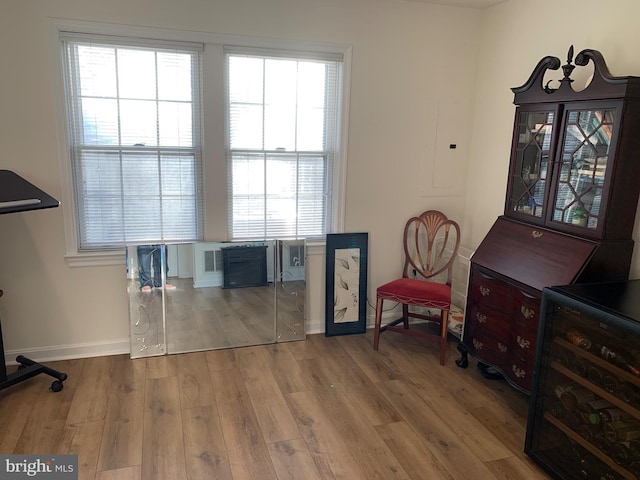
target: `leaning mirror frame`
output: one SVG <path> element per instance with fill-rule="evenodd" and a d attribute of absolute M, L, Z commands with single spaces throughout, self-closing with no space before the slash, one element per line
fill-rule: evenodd
<path fill-rule="evenodd" d="M 134 358 L 301 340 L 305 339 L 304 310 L 306 277 L 304 240 L 276 240 L 261 242 L 201 242 L 186 244 L 131 244 L 126 247 L 126 272 L 130 327 L 130 356 Z"/>

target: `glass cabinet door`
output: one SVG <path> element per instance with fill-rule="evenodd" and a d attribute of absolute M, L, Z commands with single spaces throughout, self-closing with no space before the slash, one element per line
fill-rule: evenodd
<path fill-rule="evenodd" d="M 567 480 L 592 479 L 631 480 L 640 478 L 640 353 L 638 349 L 638 297 L 640 281 L 582 284 L 545 289 L 543 293 L 540 320 L 541 324 L 536 361 L 536 374 L 530 403 L 525 444 L 525 452 L 550 473 L 552 478 Z"/>
<path fill-rule="evenodd" d="M 617 114 L 615 107 L 585 110 L 567 109 L 565 115 L 564 137 L 558 160 L 558 177 L 553 206 L 552 221 L 568 224 L 593 230 L 597 229 L 610 152 L 611 140 Z"/>
<path fill-rule="evenodd" d="M 524 215 L 528 218 L 543 218 L 544 205 L 548 180 L 552 143 L 553 125 L 556 114 L 553 110 L 543 111 L 530 111 L 520 110 L 517 116 L 517 122 L 514 143 L 513 160 L 510 183 L 510 190 L 507 211 L 515 212 L 519 215 Z"/>

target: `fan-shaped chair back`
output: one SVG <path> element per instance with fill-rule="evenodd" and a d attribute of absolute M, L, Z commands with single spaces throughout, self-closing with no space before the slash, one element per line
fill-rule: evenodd
<path fill-rule="evenodd" d="M 458 252 L 460 239 L 460 230 L 457 223 L 447 218 L 443 213 L 433 210 L 429 210 L 416 217 L 409 219 L 405 226 L 403 239 L 405 260 L 403 273 L 403 277 L 411 278 L 440 280 L 451 286 L 453 265 Z"/>

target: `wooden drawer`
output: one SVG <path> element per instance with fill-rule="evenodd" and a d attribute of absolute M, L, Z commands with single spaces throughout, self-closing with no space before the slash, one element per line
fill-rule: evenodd
<path fill-rule="evenodd" d="M 507 362 L 507 366 L 504 372 L 509 379 L 515 384 L 522 388 L 526 393 L 530 392 L 532 387 L 534 360 L 530 358 L 523 358 L 516 354 L 515 355 L 511 355 Z"/>
<path fill-rule="evenodd" d="M 511 333 L 511 337 L 509 341 L 511 346 L 512 353 L 522 359 L 528 359 L 532 361 L 535 359 L 537 340 L 537 333 L 526 330 L 513 330 Z"/>
<path fill-rule="evenodd" d="M 540 311 L 540 295 L 528 293 L 514 287 L 513 317 L 514 325 L 514 330 L 519 331 L 526 331 L 537 335 Z"/>
<path fill-rule="evenodd" d="M 469 293 L 470 299 L 489 307 L 495 308 L 505 311 L 509 311 L 512 297 L 512 287 L 504 281 L 493 276 L 476 268 L 472 270 L 470 282 Z"/>
<path fill-rule="evenodd" d="M 504 371 L 509 362 L 509 347 L 504 341 L 488 335 L 483 331 L 477 331 L 465 339 L 465 345 L 470 349 L 470 353 L 480 361 L 496 367 Z"/>
<path fill-rule="evenodd" d="M 501 311 L 497 310 L 476 302 L 471 302 L 468 307 L 467 320 L 469 327 L 477 331 L 482 331 L 489 335 L 506 342 L 510 341 L 512 328 L 511 319 Z"/>

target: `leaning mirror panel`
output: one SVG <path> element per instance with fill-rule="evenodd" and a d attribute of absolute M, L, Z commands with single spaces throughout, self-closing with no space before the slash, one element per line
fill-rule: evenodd
<path fill-rule="evenodd" d="M 303 240 L 278 240 L 265 242 L 201 242 L 189 244 L 133 244 L 127 246 L 127 290 L 129 302 L 131 358 L 301 340 L 305 338 L 304 313 L 305 289 L 305 249 Z"/>

